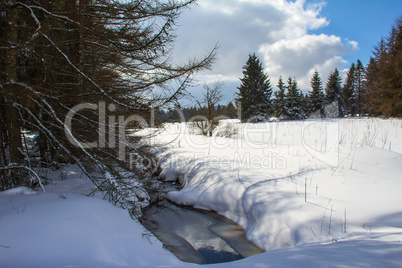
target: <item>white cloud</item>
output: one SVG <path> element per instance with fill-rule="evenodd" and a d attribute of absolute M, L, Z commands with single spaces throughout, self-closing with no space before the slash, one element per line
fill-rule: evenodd
<path fill-rule="evenodd" d="M 320 34 L 310 34 L 310 30 L 316 30 L 328 25 L 329 21 L 319 15 L 325 3 L 306 4 L 304 0 L 291 1 L 279 0 L 200 0 L 197 5 L 183 13 L 179 23 L 178 38 L 175 47 L 175 59 L 182 61 L 195 55 L 201 55 L 218 43 L 219 47 L 217 58 L 212 71 L 202 73 L 200 79 L 209 82 L 217 80 L 230 82 L 231 86 L 242 74 L 242 68 L 246 61 L 249 53 L 256 52 L 263 62 L 274 86 L 277 84 L 277 78 L 281 75 L 285 78 L 289 76 L 295 76 L 302 88 L 309 89 L 312 72 L 316 69 L 320 72 L 324 84 L 328 74 L 335 68 L 342 68 L 346 61 L 340 56 L 350 53 L 358 48 L 357 42 L 350 40 L 343 40 L 339 36 Z M 236 87 L 231 90 L 236 91 Z"/>
<path fill-rule="evenodd" d="M 346 40 L 348 44 L 352 49 L 357 50 L 359 48 L 358 43 L 358 42 L 352 40 L 346 39 Z"/>
<path fill-rule="evenodd" d="M 311 74 L 316 70 L 320 72 L 324 81 L 326 81 L 326 77 L 333 69 L 342 67 L 347 62 L 337 55 L 346 53 L 347 48 L 341 43 L 341 38 L 333 35 L 329 36 L 324 34 L 318 35 L 307 35 L 307 34 L 295 39 L 282 39 L 274 43 L 261 45 L 259 51 L 263 57 L 265 64 L 265 69 L 270 76 L 276 82 L 281 74 L 285 78 L 288 76 L 296 77 L 299 83 L 299 87 L 306 89 L 310 87 Z"/>

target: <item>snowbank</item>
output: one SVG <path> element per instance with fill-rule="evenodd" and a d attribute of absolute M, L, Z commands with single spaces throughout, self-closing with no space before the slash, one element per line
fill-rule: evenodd
<path fill-rule="evenodd" d="M 145 235 L 149 233 L 137 222 L 131 219 L 127 211 L 116 207 L 106 201 L 96 198 L 83 195 L 89 193 L 93 186 L 90 181 L 81 174 L 76 166 L 71 166 L 59 171 L 54 171 L 52 183 L 46 186 L 46 193 L 36 192 L 23 187 L 1 192 L 0 197 L 0 267 L 121 267 L 178 266 L 182 263 L 174 257 L 171 253 L 163 249 L 161 243 L 151 236 Z"/>
<path fill-rule="evenodd" d="M 249 124 L 237 124 L 238 134 L 236 138 L 206 137 L 192 134 L 191 127 L 183 123 L 167 125 L 165 132 L 158 135 L 154 140 L 157 144 L 168 144 L 166 150 L 160 154 L 166 178 L 171 180 L 177 177 L 183 181 L 184 187 L 180 192 L 171 192 L 168 197 L 178 203 L 216 211 L 236 221 L 245 228 L 250 239 L 267 250 L 281 249 L 313 243 L 327 243 L 360 239 L 382 243 L 394 241 L 397 250 L 401 253 L 402 224 L 400 220 L 402 213 L 402 196 L 400 192 L 402 186 L 402 120 L 360 119 L 333 119 L 329 120 L 319 120 Z"/>

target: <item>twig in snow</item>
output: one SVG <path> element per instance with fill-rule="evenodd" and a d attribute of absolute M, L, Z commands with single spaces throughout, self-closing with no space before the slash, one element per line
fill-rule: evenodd
<path fill-rule="evenodd" d="M 307 202 L 307 178 L 305 178 L 305 196 L 304 194 L 305 198 L 305 202 Z"/>
<path fill-rule="evenodd" d="M 346 225 L 347 221 L 346 214 L 346 209 L 345 207 L 344 214 L 344 233 L 347 233 Z"/>
<path fill-rule="evenodd" d="M 321 225 L 321 235 L 323 232 L 323 225 L 325 217 L 326 210 L 325 210 L 322 218 Z"/>
<path fill-rule="evenodd" d="M 340 219 L 340 224 L 342 235 L 344 232 L 343 231 L 344 229 L 342 219 Z"/>
<path fill-rule="evenodd" d="M 72 220 L 72 219 L 80 217 L 80 215 L 76 215 L 76 216 L 66 219 L 67 220 Z"/>
<path fill-rule="evenodd" d="M 311 226 L 310 227 L 310 228 L 315 237 L 318 239 L 317 235 L 316 235 Z"/>
<path fill-rule="evenodd" d="M 152 242 L 150 238 L 150 237 L 154 236 L 150 233 L 142 233 L 142 237 L 145 238 L 143 237 L 147 238 L 147 239 L 152 245 Z"/>
<path fill-rule="evenodd" d="M 351 171 L 353 169 L 353 165 L 355 157 L 356 150 L 354 150 L 354 151 L 351 163 L 350 167 Z"/>
<path fill-rule="evenodd" d="M 331 228 L 332 217 L 333 209 L 333 205 L 331 206 L 331 210 L 329 224 L 328 234 L 330 234 Z"/>

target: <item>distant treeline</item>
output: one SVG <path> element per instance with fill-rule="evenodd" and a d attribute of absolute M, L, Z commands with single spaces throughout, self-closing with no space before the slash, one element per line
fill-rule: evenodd
<path fill-rule="evenodd" d="M 346 79 L 343 84 L 339 72 L 336 68 L 328 77 L 327 82 L 324 89 L 319 73 L 316 69 L 311 80 L 311 90 L 304 95 L 298 87 L 296 79 L 289 76 L 286 85 L 280 77 L 277 86 L 278 90 L 274 93 L 269 77 L 264 71 L 261 62 L 255 54 L 250 54 L 247 62 L 243 69 L 243 74 L 237 100 L 238 107 L 241 107 L 241 121 L 258 120 L 264 120 L 273 116 L 283 119 L 302 119 L 313 116 L 317 117 L 334 116 L 339 117 L 361 115 L 392 117 L 402 117 L 402 19 L 398 19 L 387 38 L 383 38 L 375 48 L 369 63 L 366 67 L 359 60 L 351 65 L 347 73 Z M 328 109 L 330 105 L 333 113 L 329 115 Z"/>

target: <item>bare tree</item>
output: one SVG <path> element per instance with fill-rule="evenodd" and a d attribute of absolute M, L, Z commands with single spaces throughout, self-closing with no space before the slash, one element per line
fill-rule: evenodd
<path fill-rule="evenodd" d="M 201 116 L 197 116 L 194 120 L 194 124 L 196 128 L 200 131 L 202 135 L 212 136 L 214 131 L 219 123 L 219 118 L 216 110 L 216 106 L 222 99 L 222 88 L 225 84 L 218 82 L 209 87 L 206 83 L 204 86 L 205 91 L 206 91 L 203 95 L 204 97 L 202 101 L 196 101 L 202 114 Z"/>

